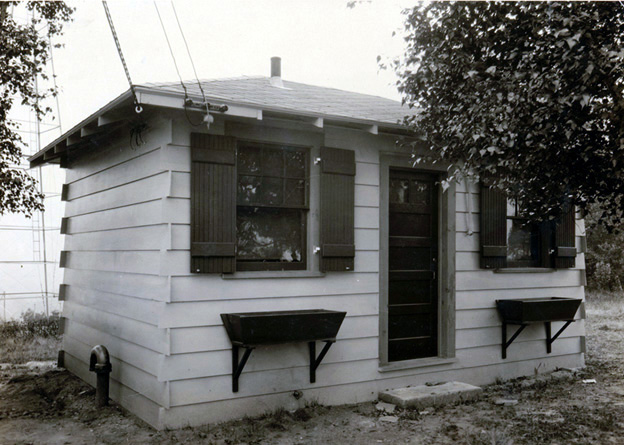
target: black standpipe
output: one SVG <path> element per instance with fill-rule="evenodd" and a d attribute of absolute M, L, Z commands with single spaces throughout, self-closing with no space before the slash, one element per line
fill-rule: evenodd
<path fill-rule="evenodd" d="M 96 399 L 98 408 L 108 405 L 109 393 L 109 376 L 112 369 L 109 353 L 106 347 L 98 345 L 91 349 L 90 358 L 90 364 L 89 371 L 95 372 L 97 376 L 96 391 Z"/>

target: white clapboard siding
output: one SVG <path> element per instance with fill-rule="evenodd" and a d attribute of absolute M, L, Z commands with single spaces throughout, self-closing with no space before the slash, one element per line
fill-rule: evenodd
<path fill-rule="evenodd" d="M 250 299 L 220 299 L 204 301 L 179 302 L 166 304 L 160 319 L 160 328 L 168 328 L 221 325 L 220 313 L 256 312 L 263 311 L 317 309 L 323 309 L 341 311 L 346 311 L 349 316 L 371 315 L 378 314 L 379 307 L 378 294 L 374 293 L 364 293 L 366 294 L 337 295 L 327 294 L 315 296 L 278 297 L 270 297 Z"/>
<path fill-rule="evenodd" d="M 152 121 L 147 124 L 151 127 L 142 134 L 145 143 L 138 146 L 130 147 L 130 138 L 127 137 L 128 133 L 121 133 L 115 140 L 109 141 L 104 145 L 101 144 L 83 152 L 74 160 L 72 160 L 70 167 L 66 172 L 66 182 L 71 183 L 79 179 L 88 177 L 101 171 L 108 169 L 161 147 L 171 142 L 171 122 L 166 120 L 159 120 L 158 122 Z"/>
<path fill-rule="evenodd" d="M 80 305 L 72 301 L 67 301 L 64 303 L 63 314 L 68 320 L 75 320 L 81 324 L 86 325 L 124 340 L 152 350 L 161 353 L 165 353 L 168 347 L 168 342 L 166 330 L 157 327 L 149 324 L 114 314 L 96 310 L 92 308 Z"/>
<path fill-rule="evenodd" d="M 64 283 L 78 286 L 82 288 L 89 289 L 150 300 L 165 301 L 169 300 L 169 294 L 168 279 L 165 277 L 141 274 L 132 274 L 103 271 L 65 269 L 64 274 Z"/>
<path fill-rule="evenodd" d="M 494 346 L 501 347 L 502 340 L 501 327 L 498 326 L 494 327 L 486 327 L 463 329 L 457 331 L 456 340 L 456 346 L 458 350 L 487 346 Z M 512 344 L 530 341 L 541 340 L 545 343 L 546 334 L 543 322 L 527 326 Z M 578 320 L 567 327 L 558 339 L 574 337 L 578 337 L 584 334 L 584 325 L 582 321 Z M 508 340 L 520 326 L 509 325 L 507 336 Z M 564 323 L 561 322 L 552 322 L 552 330 L 553 336 Z"/>
<path fill-rule="evenodd" d="M 281 369 L 253 372 L 243 371 L 239 381 L 239 393 L 231 393 L 231 375 L 175 381 L 170 382 L 171 407 L 191 403 L 200 403 L 213 400 L 225 399 L 299 389 L 304 391 L 313 387 L 339 385 L 374 380 L 378 377 L 377 359 L 338 363 L 321 364 L 317 371 L 317 383 L 309 383 L 309 371 L 308 366 L 286 369 Z M 458 363 L 467 368 L 502 363 L 500 346 L 488 346 L 458 351 Z M 545 356 L 545 342 L 537 340 L 518 344 L 509 355 L 511 360 L 525 361 Z M 580 344 L 577 338 L 562 338 L 553 343 L 552 357 L 580 352 Z"/>
<path fill-rule="evenodd" d="M 82 215 L 131 205 L 166 197 L 169 190 L 169 176 L 167 172 L 160 172 L 133 182 L 118 186 L 118 187 L 97 192 L 67 201 L 65 205 L 65 216 L 70 218 L 78 215 Z"/>
<path fill-rule="evenodd" d="M 155 200 L 143 202 L 127 206 L 113 208 L 96 212 L 72 217 L 69 219 L 68 230 L 69 235 L 127 228 L 161 224 L 163 221 L 163 208 L 162 199 L 155 199 Z"/>
<path fill-rule="evenodd" d="M 143 274 L 158 275 L 161 262 L 161 256 L 160 251 L 71 251 L 67 253 L 66 268 L 80 270 L 94 270 L 124 273 Z"/>
<path fill-rule="evenodd" d="M 65 250 L 69 251 L 76 250 L 95 250 L 108 251 L 115 250 L 120 251 L 155 250 L 159 250 L 167 245 L 168 235 L 168 226 L 164 224 L 156 225 L 125 228 L 96 232 L 92 232 L 77 234 L 65 237 Z"/>
<path fill-rule="evenodd" d="M 187 354 L 195 352 L 205 352 L 217 350 L 227 350 L 231 349 L 231 342 L 223 326 L 202 326 L 200 327 L 174 328 L 170 329 L 170 342 L 172 354 Z M 343 339 L 350 339 L 372 337 L 377 337 L 379 332 L 378 319 L 378 314 L 373 315 L 353 316 L 347 316 L 344 320 L 338 334 L 338 338 Z"/>
<path fill-rule="evenodd" d="M 99 344 L 105 345 L 110 355 L 123 362 L 128 363 L 137 368 L 157 378 L 162 362 L 162 355 L 133 343 L 124 340 L 89 326 L 82 324 L 75 320 L 67 321 L 65 328 L 64 336 L 74 338 L 87 345 L 93 347 Z M 84 359 L 89 361 L 89 354 Z"/>
<path fill-rule="evenodd" d="M 460 212 L 463 213 L 467 212 L 467 207 L 466 202 L 467 198 L 467 194 L 460 192 L 456 192 L 456 212 Z M 471 193 L 469 195 L 471 202 L 472 207 L 471 210 L 472 213 L 479 213 L 480 203 L 479 194 Z"/>
<path fill-rule="evenodd" d="M 110 355 L 112 370 L 109 378 L 122 382 L 128 387 L 160 405 L 164 407 L 167 403 L 166 383 L 158 381 L 156 377 L 137 368 L 126 362 L 125 362 L 114 356 Z M 64 341 L 64 346 L 70 354 L 79 357 L 89 357 L 92 346 L 84 343 L 80 339 L 68 336 Z"/>
<path fill-rule="evenodd" d="M 229 280 L 225 280 L 217 275 L 203 275 L 171 277 L 171 301 L 203 301 L 214 300 L 221 302 L 228 300 L 289 297 L 322 296 L 350 295 L 355 294 L 372 294 L 377 295 L 379 288 L 379 275 L 375 273 L 365 273 L 352 272 L 348 273 L 329 273 L 318 278 L 296 278 L 282 279 L 278 278 Z"/>
<path fill-rule="evenodd" d="M 285 391 L 304 390 L 315 387 L 335 385 L 363 381 L 373 381 L 377 374 L 377 358 L 352 362 L 328 364 L 321 363 L 316 372 L 316 383 L 309 383 L 309 365 L 294 368 L 273 370 L 257 372 L 248 372 L 244 370 L 239 379 L 239 393 L 232 393 L 232 379 L 231 375 L 182 380 L 170 382 L 170 398 L 171 406 L 175 406 L 216 400 L 227 399 Z"/>
<path fill-rule="evenodd" d="M 480 231 L 480 216 L 478 212 L 474 210 L 470 213 L 456 212 L 456 231 L 461 233 L 465 233 L 468 231 L 468 227 L 475 235 L 473 236 L 479 236 L 477 235 Z"/>
<path fill-rule="evenodd" d="M 465 290 L 510 289 L 529 288 L 542 288 L 564 286 L 581 286 L 581 271 L 573 269 L 562 269 L 555 272 L 547 273 L 499 273 L 489 270 L 481 270 L 457 272 L 456 277 L 456 287 L 458 291 Z"/>
<path fill-rule="evenodd" d="M 217 376 L 230 376 L 232 370 L 230 349 L 200 353 L 172 355 L 164 358 L 162 379 L 172 381 L 194 378 Z M 293 344 L 273 345 L 254 349 L 244 369 L 248 372 L 255 372 L 284 369 L 307 367 L 310 361 L 307 342 Z M 335 363 L 341 363 L 378 358 L 377 349 L 378 339 L 374 338 L 365 338 L 337 340 L 331 347 L 322 362 L 323 366 Z M 324 344 L 317 342 L 317 354 Z"/>
<path fill-rule="evenodd" d="M 431 368 L 423 368 L 420 375 L 401 375 L 390 372 L 384 380 L 378 380 L 308 388 L 302 391 L 303 397 L 298 401 L 293 398 L 291 391 L 275 391 L 270 394 L 244 397 L 191 405 L 173 407 L 164 411 L 161 420 L 161 425 L 173 428 L 191 425 L 202 425 L 208 417 L 216 422 L 238 417 L 242 411 L 252 416 L 267 413 L 279 408 L 293 410 L 305 406 L 313 401 L 326 405 L 343 405 L 347 399 L 354 403 L 374 400 L 379 392 L 387 389 L 443 381 L 469 381 L 478 385 L 491 383 L 497 379 L 509 379 L 531 374 L 536 369 L 548 371 L 558 368 L 577 366 L 577 355 L 553 356 L 546 363 L 541 359 L 509 362 L 462 370 L 440 370 L 432 374 Z M 422 373 L 426 369 L 426 374 Z"/>
<path fill-rule="evenodd" d="M 103 191 L 146 178 L 162 171 L 162 156 L 159 148 L 158 148 L 107 169 L 77 180 L 68 184 L 68 200 Z"/>
<path fill-rule="evenodd" d="M 463 310 L 457 311 L 456 318 L 456 326 L 457 330 L 476 327 L 485 327 L 500 326 L 502 322 L 497 311 L 493 309 L 475 309 L 473 310 Z M 580 319 L 580 311 L 576 312 L 575 319 Z"/>
<path fill-rule="evenodd" d="M 380 171 L 379 164 L 377 158 L 376 162 L 356 162 L 356 174 L 355 181 L 356 185 L 371 186 L 379 186 L 380 178 Z"/>
<path fill-rule="evenodd" d="M 109 394 L 110 398 L 155 428 L 159 428 L 160 409 L 159 405 L 138 392 L 134 391 L 117 380 L 111 377 L 110 382 Z M 76 357 L 66 351 L 64 358 L 65 367 L 86 382 L 95 387 L 96 374 L 88 371 L 89 366 L 88 361 Z"/>
<path fill-rule="evenodd" d="M 70 301 L 85 307 L 89 307 L 98 310 L 118 315 L 155 326 L 158 325 L 160 314 L 164 307 L 164 303 L 153 300 L 147 300 L 129 296 L 112 293 L 81 287 L 77 285 L 67 285 L 65 292 L 65 301 Z"/>

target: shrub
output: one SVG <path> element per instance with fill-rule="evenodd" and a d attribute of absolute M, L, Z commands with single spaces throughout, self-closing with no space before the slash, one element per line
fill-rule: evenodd
<path fill-rule="evenodd" d="M 601 221 L 604 216 L 602 209 L 597 208 L 592 208 L 585 218 L 587 241 L 587 251 L 585 256 L 587 273 L 587 282 L 589 288 L 611 291 L 622 291 L 622 283 L 624 279 L 624 231 L 607 231 L 601 223 Z"/>
<path fill-rule="evenodd" d="M 26 340 L 31 340 L 36 337 L 51 338 L 59 339 L 60 335 L 59 331 L 60 325 L 60 315 L 58 311 L 54 311 L 49 317 L 42 313 L 36 313 L 30 309 L 22 313 L 20 320 L 13 320 L 0 324 L 0 338 L 10 338 Z"/>

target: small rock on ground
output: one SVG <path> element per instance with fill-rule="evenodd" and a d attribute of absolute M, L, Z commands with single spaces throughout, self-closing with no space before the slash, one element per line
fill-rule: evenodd
<path fill-rule="evenodd" d="M 518 400 L 512 399 L 507 399 L 499 398 L 494 401 L 494 404 L 498 405 L 507 406 L 511 406 L 516 405 L 518 404 Z"/>
<path fill-rule="evenodd" d="M 382 402 L 384 401 L 379 401 L 375 406 L 375 408 L 379 411 L 381 411 L 390 414 L 394 412 L 396 408 L 396 405 L 390 403 Z"/>
<path fill-rule="evenodd" d="M 383 416 L 378 419 L 383 422 L 393 423 L 397 423 L 399 419 L 395 416 Z"/>

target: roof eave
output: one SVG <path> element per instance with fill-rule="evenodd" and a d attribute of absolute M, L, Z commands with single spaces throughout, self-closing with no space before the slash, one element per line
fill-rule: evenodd
<path fill-rule="evenodd" d="M 412 135 L 411 131 L 399 123 L 395 123 L 328 114 L 309 112 L 282 107 L 261 105 L 238 102 L 214 96 L 207 96 L 206 100 L 212 104 L 227 105 L 227 112 L 214 112 L 222 115 L 257 120 L 277 116 L 311 124 L 321 128 L 325 125 L 346 127 L 376 134 L 383 133 L 401 135 Z M 132 105 L 132 92 L 129 89 L 73 127 L 68 131 L 32 156 L 28 158 L 32 167 L 48 162 L 59 162 L 70 147 L 82 142 L 99 128 L 103 128 L 108 125 L 114 120 L 106 117 L 114 114 L 125 103 Z M 144 86 L 135 86 L 138 100 L 142 106 L 151 106 L 183 110 L 187 109 L 186 98 L 182 92 L 157 90 Z M 191 98 L 201 103 L 204 99 L 191 94 Z"/>
<path fill-rule="evenodd" d="M 55 159 L 62 157 L 62 153 L 69 147 L 78 143 L 90 133 L 86 128 L 90 126 L 103 127 L 110 124 L 115 119 L 111 118 L 106 118 L 107 113 L 112 112 L 118 108 L 125 102 L 132 103 L 132 95 L 131 90 L 127 90 L 116 98 L 80 122 L 30 157 L 28 159 L 32 167 L 46 162 Z"/>

